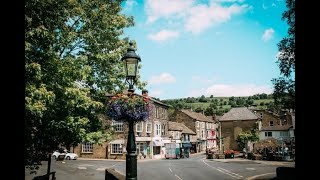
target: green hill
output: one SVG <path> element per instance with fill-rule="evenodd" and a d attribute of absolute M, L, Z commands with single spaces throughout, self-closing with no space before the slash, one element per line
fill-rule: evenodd
<path fill-rule="evenodd" d="M 171 109 L 191 109 L 197 112 L 202 112 L 206 115 L 209 116 L 214 114 L 218 115 L 222 115 L 227 112 L 233 107 L 247 107 L 252 106 L 258 109 L 265 109 L 269 107 L 273 106 L 274 101 L 272 95 L 262 94 L 256 94 L 256 95 L 245 97 L 212 97 L 214 96 L 206 97 L 203 95 L 200 97 L 190 97 L 186 98 L 174 99 L 160 100 L 167 104 L 172 106 Z"/>

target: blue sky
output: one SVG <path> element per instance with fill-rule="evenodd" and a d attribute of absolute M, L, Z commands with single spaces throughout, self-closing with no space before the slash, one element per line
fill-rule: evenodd
<path fill-rule="evenodd" d="M 125 29 L 125 36 L 137 42 L 137 53 L 141 58 L 142 67 L 140 71 L 142 81 L 146 81 L 149 94 L 162 100 L 167 99 L 207 96 L 223 97 L 228 96 L 248 96 L 260 93 L 271 93 L 273 89 L 271 79 L 279 76 L 280 72 L 276 62 L 278 51 L 277 44 L 287 33 L 287 23 L 281 20 L 282 13 L 286 8 L 284 0 L 128 0 L 123 3 L 123 14 L 134 16 L 135 26 Z"/>

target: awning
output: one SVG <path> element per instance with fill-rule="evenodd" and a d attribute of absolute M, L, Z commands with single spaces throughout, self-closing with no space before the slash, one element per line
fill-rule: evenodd
<path fill-rule="evenodd" d="M 110 144 L 124 144 L 124 139 L 117 139 L 112 141 L 111 140 Z"/>
<path fill-rule="evenodd" d="M 163 142 L 158 139 L 154 139 L 153 142 L 153 146 L 164 146 Z"/>
<path fill-rule="evenodd" d="M 182 147 L 187 148 L 193 147 L 192 146 L 192 144 L 190 143 L 182 143 Z"/>

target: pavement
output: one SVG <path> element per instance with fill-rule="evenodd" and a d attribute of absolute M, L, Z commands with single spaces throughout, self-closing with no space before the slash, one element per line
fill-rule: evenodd
<path fill-rule="evenodd" d="M 248 163 L 255 164 L 263 164 L 277 166 L 293 167 L 295 166 L 295 162 L 293 161 L 274 161 L 258 160 L 252 160 L 240 158 L 236 158 L 232 159 L 206 159 L 209 160 L 221 162 L 230 163 L 237 163 L 250 164 Z"/>

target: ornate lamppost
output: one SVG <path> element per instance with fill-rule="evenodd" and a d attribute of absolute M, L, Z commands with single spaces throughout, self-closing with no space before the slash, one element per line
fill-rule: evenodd
<path fill-rule="evenodd" d="M 126 151 L 127 149 L 126 160 L 126 180 L 137 180 L 137 161 L 136 148 L 135 137 L 133 128 L 134 124 L 134 121 L 130 120 L 128 121 L 129 127 L 129 129 L 127 143 Z M 133 43 L 131 42 L 129 43 L 130 47 L 127 50 L 127 51 L 121 59 L 124 63 L 126 76 L 126 81 L 129 85 L 129 89 L 128 91 L 130 97 L 134 92 L 134 87 L 133 87 L 136 82 L 137 78 L 138 64 L 141 60 L 141 58 L 135 53 L 135 49 L 133 47 Z"/>

